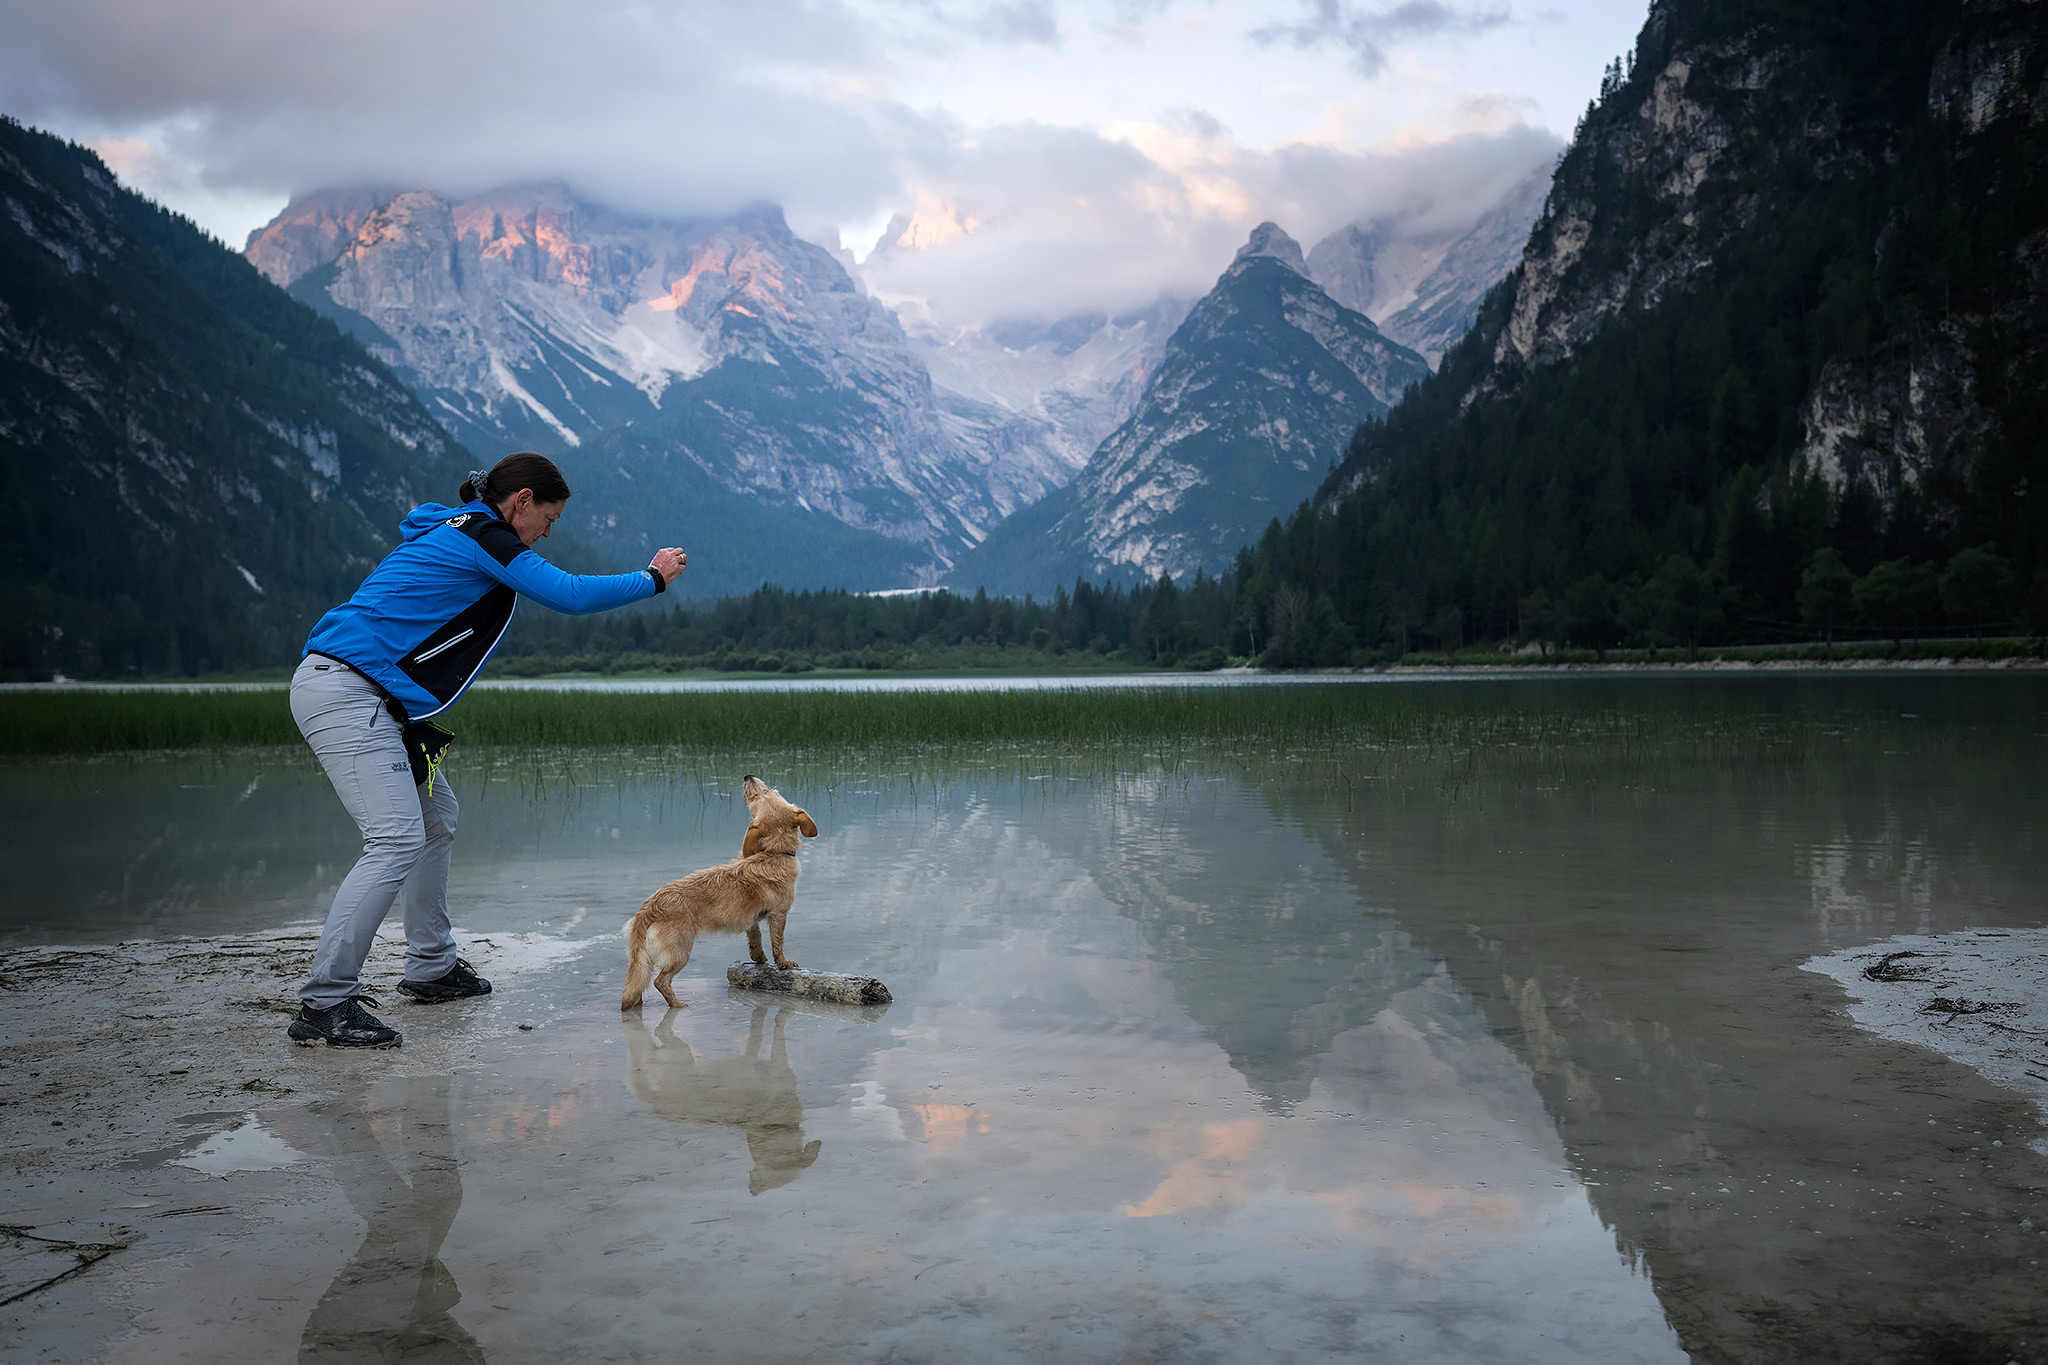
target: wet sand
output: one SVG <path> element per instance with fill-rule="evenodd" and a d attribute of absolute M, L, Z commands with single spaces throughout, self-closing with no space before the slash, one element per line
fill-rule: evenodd
<path fill-rule="evenodd" d="M 333 1202 L 324 1171 L 290 1140 L 291 1118 L 375 1084 L 447 1076 L 546 1015 L 516 993 L 521 980 L 574 954 L 577 945 L 535 934 L 459 934 L 463 954 L 505 994 L 452 1006 L 412 1006 L 390 989 L 402 975 L 403 939 L 382 934 L 363 975 L 366 983 L 383 984 L 384 1017 L 406 1034 L 401 1049 L 362 1051 L 295 1046 L 284 1035 L 318 931 L 306 926 L 268 933 L 35 947 L 0 953 L 0 1161 L 7 1177 L 0 1215 L 0 1298 L 12 1320 L 0 1319 L 0 1353 L 27 1359 L 88 1360 L 144 1346 L 118 1304 L 106 1304 L 84 1278 L 140 1262 L 161 1264 L 188 1287 L 193 1258 L 218 1258 L 262 1236 L 266 1273 L 218 1283 L 222 1298 L 176 1296 L 173 1303 L 199 1317 L 172 1330 L 215 1341 L 219 1359 L 275 1358 L 301 1335 L 303 1307 L 254 1334 L 265 1298 L 288 1298 L 294 1281 L 317 1279 L 331 1259 L 331 1228 L 355 1225 Z M 280 1223 L 327 1230 L 328 1236 L 265 1236 Z"/>
<path fill-rule="evenodd" d="M 1802 965 L 1839 983 L 1850 998 L 1849 1015 L 1860 1026 L 1887 1040 L 1927 1048 L 1972 1068 L 1992 1082 L 2030 1098 L 2048 1124 L 2048 929 L 1981 929 L 1937 935 L 1904 935 L 1814 958 Z M 2032 1149 L 2048 1157 L 2048 1134 L 2030 1139 Z"/>

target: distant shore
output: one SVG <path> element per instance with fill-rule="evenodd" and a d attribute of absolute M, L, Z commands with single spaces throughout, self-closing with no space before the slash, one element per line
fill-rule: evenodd
<path fill-rule="evenodd" d="M 930 668 L 759 670 L 633 668 L 616 670 L 496 671 L 479 686 L 601 681 L 641 682 L 650 681 L 784 682 L 862 679 L 943 682 L 947 680 L 1156 679 L 1164 677 L 1226 677 L 1402 675 L 1519 676 L 1531 674 L 1856 671 L 2002 671 L 2048 669 L 2048 650 L 2035 640 L 1984 641 L 1981 648 L 1957 650 L 1954 646 L 1979 642 L 1923 641 L 1900 652 L 1866 646 L 1844 646 L 1824 655 L 1822 646 L 1736 646 L 1700 651 L 1697 659 L 1686 659 L 1672 652 L 1610 651 L 1604 658 L 1591 651 L 1555 651 L 1547 655 L 1470 650 L 1451 655 L 1409 654 L 1396 661 L 1273 671 L 1238 662 L 1212 669 L 1121 663 L 1096 656 L 1048 656 L 1043 664 L 1008 664 L 984 668 L 948 666 Z M 122 680 L 56 678 L 49 680 L 0 683 L 0 692 L 249 689 L 281 687 L 289 681 L 289 669 L 193 677 Z M 1088 659 L 1062 666 L 1061 659 Z"/>

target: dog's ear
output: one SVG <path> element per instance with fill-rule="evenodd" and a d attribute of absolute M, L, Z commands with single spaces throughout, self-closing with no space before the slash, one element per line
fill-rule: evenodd
<path fill-rule="evenodd" d="M 746 831 L 741 854 L 742 858 L 754 856 L 758 851 L 762 836 L 762 832 L 759 826 L 750 824 Z"/>
<path fill-rule="evenodd" d="M 798 808 L 795 812 L 800 830 L 806 838 L 818 837 L 818 827 L 805 810 Z"/>

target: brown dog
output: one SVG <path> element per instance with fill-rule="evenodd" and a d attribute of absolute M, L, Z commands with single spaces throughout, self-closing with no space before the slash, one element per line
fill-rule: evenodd
<path fill-rule="evenodd" d="M 650 981 L 670 1007 L 682 1007 L 670 989 L 674 976 L 687 964 L 698 932 L 746 933 L 752 961 L 765 964 L 759 924 L 767 920 L 775 967 L 788 971 L 799 965 L 783 956 L 784 930 L 798 878 L 797 853 L 801 838 L 817 838 L 818 828 L 809 815 L 750 774 L 743 779 L 742 795 L 752 815 L 739 858 L 721 866 L 699 870 L 662 886 L 648 898 L 626 927 L 630 961 L 622 999 L 622 1011 L 639 1006 Z"/>

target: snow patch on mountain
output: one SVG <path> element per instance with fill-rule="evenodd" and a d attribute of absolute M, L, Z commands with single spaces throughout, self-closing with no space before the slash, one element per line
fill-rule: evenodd
<path fill-rule="evenodd" d="M 1427 205 L 1339 229 L 1321 240 L 1307 255 L 1307 271 L 1334 300 L 1371 318 L 1384 334 L 1422 354 L 1432 367 L 1469 326 L 1486 291 L 1515 269 L 1549 189 L 1554 168 L 1548 161 L 1517 182 L 1504 197 L 1471 222 L 1448 228 L 1428 224 Z"/>

